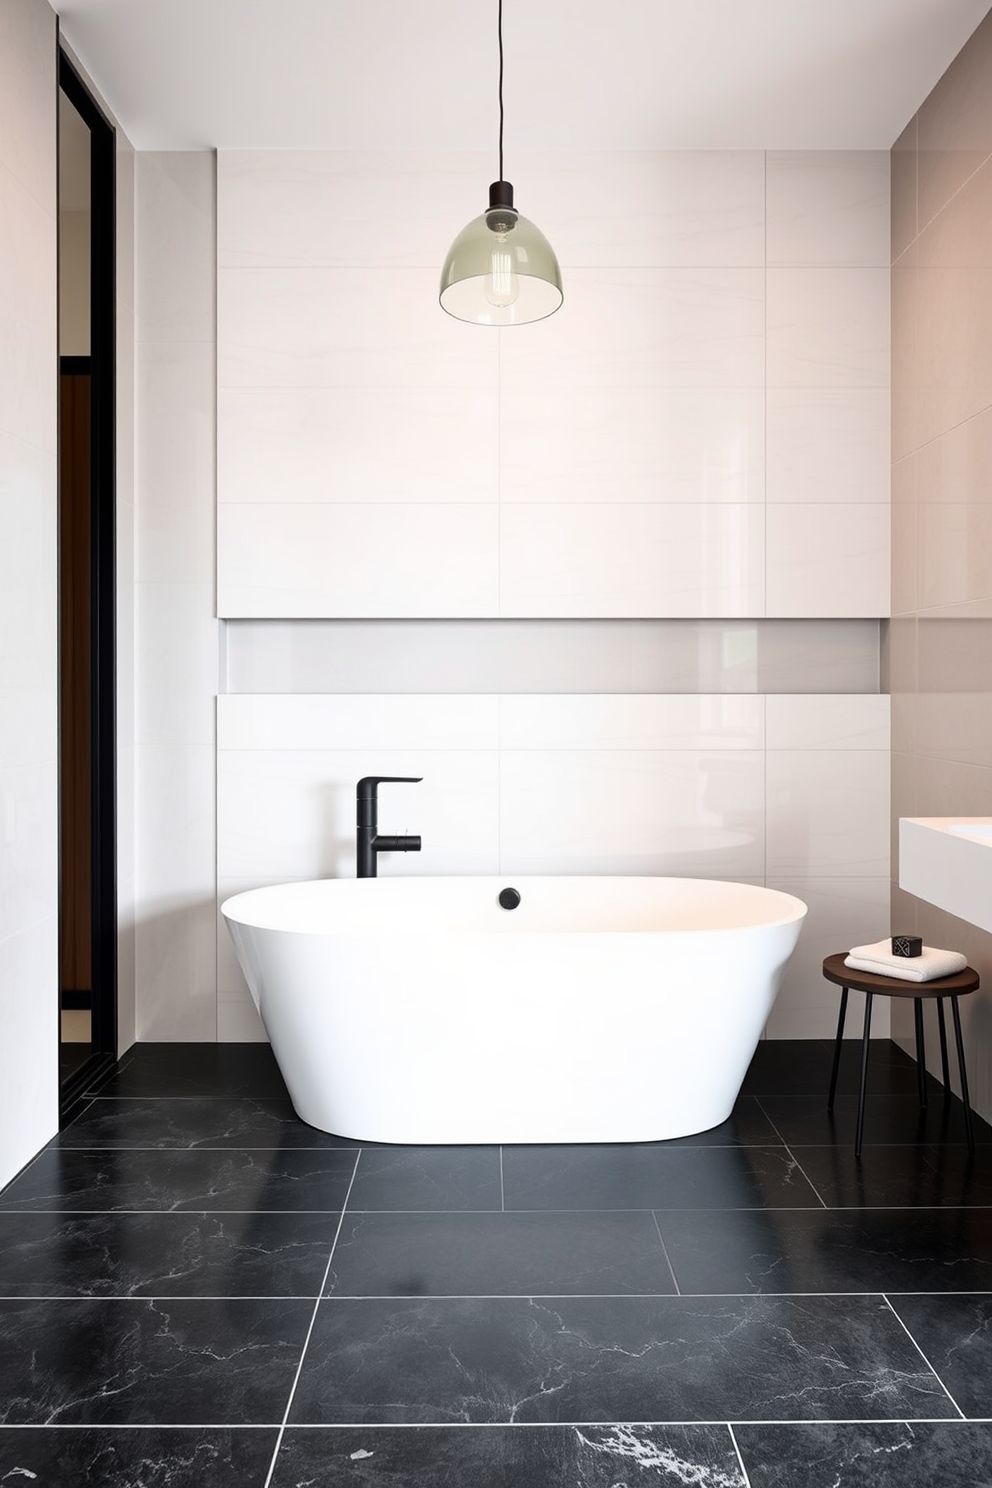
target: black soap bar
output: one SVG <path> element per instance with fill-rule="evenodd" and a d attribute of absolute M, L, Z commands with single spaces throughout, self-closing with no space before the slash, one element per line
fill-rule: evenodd
<path fill-rule="evenodd" d="M 892 954 L 899 957 L 912 958 L 921 956 L 923 945 L 921 937 L 913 936 L 893 936 L 891 940 Z"/>

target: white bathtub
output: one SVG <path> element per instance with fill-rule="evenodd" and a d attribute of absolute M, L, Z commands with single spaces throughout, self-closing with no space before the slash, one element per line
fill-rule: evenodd
<path fill-rule="evenodd" d="M 297 1113 L 307 1124 L 354 1140 L 412 1144 L 645 1142 L 703 1131 L 727 1119 L 776 996 L 784 967 L 796 943 L 807 906 L 788 894 L 753 886 L 695 879 L 600 877 L 506 877 L 353 879 L 295 883 L 241 893 L 222 905 L 239 959 Z M 519 890 L 522 902 L 512 911 L 500 907 L 497 894 L 510 884 Z"/>

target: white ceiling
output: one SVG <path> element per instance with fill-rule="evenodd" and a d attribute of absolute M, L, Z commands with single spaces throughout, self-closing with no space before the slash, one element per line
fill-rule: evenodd
<path fill-rule="evenodd" d="M 506 147 L 508 158 L 514 149 L 888 148 L 990 7 L 990 0 L 678 0 L 504 0 Z M 490 149 L 496 140 L 496 0 L 54 0 L 66 37 L 138 148 Z"/>

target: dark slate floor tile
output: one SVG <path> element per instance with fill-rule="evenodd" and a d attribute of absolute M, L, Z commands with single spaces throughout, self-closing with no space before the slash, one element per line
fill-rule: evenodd
<path fill-rule="evenodd" d="M 262 1043 L 138 1043 L 123 1056 L 117 1070 L 89 1093 L 105 1097 L 202 1096 L 211 1098 L 272 1097 L 289 1098 L 270 1045 Z"/>
<path fill-rule="evenodd" d="M 834 1047 L 834 1040 L 766 1040 L 760 1042 L 743 1083 L 741 1093 L 762 1099 L 767 1096 L 805 1096 L 822 1090 L 825 1102 L 829 1086 Z M 872 1040 L 867 1087 L 869 1093 L 913 1095 L 917 1088 L 917 1067 L 915 1061 L 890 1040 Z M 839 1074 L 838 1094 L 857 1096 L 860 1080 L 858 1040 L 846 1040 Z M 928 1076 L 931 1097 L 941 1091 L 940 1083 Z"/>
<path fill-rule="evenodd" d="M 977 1418 L 992 1418 L 992 1295 L 917 1295 L 891 1297 L 892 1305 L 964 1415 Z"/>
<path fill-rule="evenodd" d="M 214 1213 L 173 1212 L 76 1214 L 0 1213 L 0 1297 L 255 1296 L 318 1296 L 339 1223 L 338 1213 Z"/>
<path fill-rule="evenodd" d="M 201 1147 L 294 1149 L 356 1147 L 357 1143 L 322 1132 L 300 1121 L 288 1099 L 276 1097 L 211 1099 L 204 1097 L 169 1098 L 161 1097 L 100 1099 L 92 1099 L 76 1119 L 53 1140 L 52 1146 L 81 1149 L 100 1148 L 192 1148 Z"/>
<path fill-rule="evenodd" d="M 283 1439 L 270 1488 L 451 1488 L 475 1484 L 485 1488 L 632 1488 L 746 1488 L 729 1431 L 722 1426 L 631 1425 L 617 1424 L 546 1427 L 515 1426 L 329 1429 L 289 1428 Z"/>
<path fill-rule="evenodd" d="M 980 1147 L 972 1159 L 964 1145 L 878 1145 L 865 1142 L 860 1162 L 855 1157 L 853 1143 L 834 1146 L 789 1146 L 791 1152 L 828 1208 L 962 1207 L 992 1205 L 992 1149 Z"/>
<path fill-rule="evenodd" d="M 659 1213 L 659 1226 L 681 1293 L 734 1293 L 875 1292 L 992 1290 L 992 1210 L 946 1209 L 838 1211 L 753 1211 L 700 1213 Z"/>
<path fill-rule="evenodd" d="M 897 1144 L 963 1144 L 966 1140 L 963 1106 L 955 1096 L 946 1101 L 942 1094 L 929 1098 L 927 1107 L 922 1108 L 915 1093 L 911 1095 L 871 1095 L 866 1098 L 864 1136 L 866 1142 L 874 1145 Z M 766 1097 L 759 1103 L 782 1139 L 791 1145 L 853 1144 L 856 1136 L 858 1101 L 856 1095 L 837 1097 L 833 1113 L 826 1111 L 826 1092 L 821 1095 Z M 992 1127 L 975 1116 L 974 1132 L 977 1143 L 992 1143 Z"/>
<path fill-rule="evenodd" d="M 0 1403 L 2 1424 L 59 1425 L 278 1424 L 283 1416 L 314 1307 L 309 1300 L 88 1300 L 0 1301 L 0 1346 L 7 1385 Z"/>
<path fill-rule="evenodd" d="M 28 1488 L 130 1488 L 264 1488 L 278 1435 L 275 1429 L 172 1428 L 167 1430 L 150 1428 L 49 1428 L 0 1429 L 0 1484 L 22 1484 Z"/>
<path fill-rule="evenodd" d="M 328 1290 L 338 1296 L 452 1296 L 668 1293 L 676 1291 L 653 1216 L 649 1213 L 592 1213 L 398 1214 L 346 1215 L 334 1255 Z"/>
<path fill-rule="evenodd" d="M 501 1210 L 500 1155 L 499 1147 L 375 1147 L 362 1150 L 348 1205 L 350 1211 L 429 1210 Z"/>
<path fill-rule="evenodd" d="M 958 1414 L 888 1305 L 880 1297 L 751 1298 L 390 1299 L 333 1299 L 320 1304 L 293 1403 L 291 1421 L 297 1425 L 535 1422 L 699 1421 L 816 1419 L 947 1418 Z"/>
<path fill-rule="evenodd" d="M 729 1119 L 723 1123 L 700 1133 L 669 1140 L 662 1145 L 670 1147 L 695 1146 L 766 1146 L 780 1144 L 782 1140 L 757 1099 L 750 1096 L 740 1096 Z"/>
<path fill-rule="evenodd" d="M 888 1488 L 987 1488 L 992 1482 L 992 1424 L 971 1422 L 907 1423 L 894 1422 L 867 1424 L 746 1425 L 733 1428 L 751 1488 Z"/>
<path fill-rule="evenodd" d="M 821 1207 L 820 1201 L 785 1148 L 680 1147 L 669 1144 L 644 1145 L 505 1147 L 503 1154 L 504 1193 L 506 1210 L 712 1208 Z"/>
<path fill-rule="evenodd" d="M 341 1211 L 358 1154 L 354 1149 L 312 1150 L 97 1150 L 46 1149 L 0 1196 L 0 1210 L 96 1211 L 135 1210 L 308 1210 Z"/>

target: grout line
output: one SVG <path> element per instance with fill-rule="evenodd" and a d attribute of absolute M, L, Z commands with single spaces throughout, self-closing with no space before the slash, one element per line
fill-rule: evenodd
<path fill-rule="evenodd" d="M 823 1199 L 821 1195 L 812 1180 L 806 1172 L 798 1158 L 789 1144 L 785 1143 L 785 1150 L 791 1160 L 796 1166 L 800 1173 L 808 1184 L 822 1207 L 823 1211 L 830 1208 Z"/>
<path fill-rule="evenodd" d="M 750 1479 L 744 1464 L 737 1439 L 732 1424 L 728 1421 L 727 1426 L 741 1470 L 744 1488 L 750 1488 Z"/>
<path fill-rule="evenodd" d="M 882 1299 L 904 1331 L 930 1371 L 946 1394 L 948 1399 L 962 1420 L 967 1419 L 948 1389 L 940 1375 L 891 1302 L 889 1294 L 882 1293 Z"/>
<path fill-rule="evenodd" d="M 334 1432 L 357 1428 L 371 1433 L 428 1429 L 463 1431 L 502 1429 L 513 1432 L 630 1425 L 666 1428 L 721 1427 L 733 1431 L 733 1426 L 775 1427 L 900 1425 L 911 1428 L 922 1425 L 951 1426 L 992 1424 L 992 1417 L 970 1417 L 961 1421 L 946 1417 L 899 1417 L 861 1417 L 800 1419 L 740 1418 L 731 1423 L 724 1419 L 639 1419 L 635 1422 L 598 1420 L 513 1422 L 509 1421 L 470 1422 L 448 1420 L 433 1422 L 389 1422 L 345 1421 L 332 1423 L 310 1422 L 296 1423 L 291 1430 Z M 189 1431 L 191 1423 L 124 1423 L 100 1422 L 99 1432 Z M 274 1431 L 279 1429 L 276 1422 L 237 1422 L 236 1430 Z M 47 1431 L 95 1430 L 91 1427 L 80 1427 L 79 1423 L 49 1422 L 43 1427 Z M 197 1431 L 232 1430 L 232 1422 L 214 1421 L 194 1424 Z M 38 1423 L 26 1422 L 4 1422 L 4 1431 L 38 1431 Z"/>
<path fill-rule="evenodd" d="M 280 1426 L 269 1470 L 263 1488 L 270 1488 L 275 1467 L 308 1348 L 330 1272 L 336 1248 L 343 1224 L 348 1201 L 359 1167 L 361 1156 L 360 1150 L 356 1157 L 355 1164 L 322 1280 L 318 1292 L 310 1322 L 301 1352 L 299 1361 L 289 1394 L 282 1422 Z"/>
<path fill-rule="evenodd" d="M 675 1286 L 677 1296 L 683 1295 L 660 1227 L 657 1211 L 653 1210 L 651 1211 L 658 1237 Z"/>
<path fill-rule="evenodd" d="M 500 1177 L 501 1203 L 500 1208 L 502 1213 L 506 1213 L 504 1179 L 503 1156 L 503 1148 L 501 1145 L 499 1149 Z"/>

